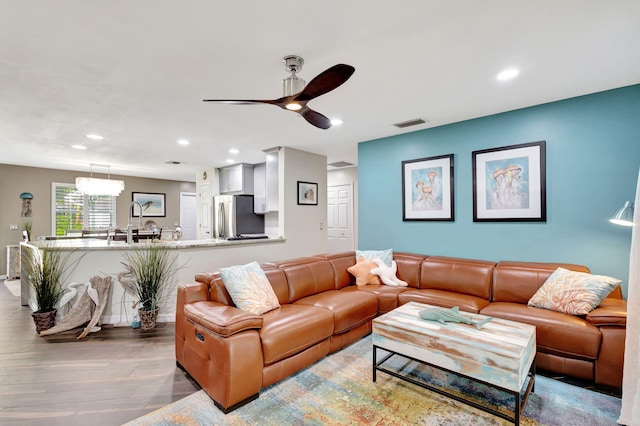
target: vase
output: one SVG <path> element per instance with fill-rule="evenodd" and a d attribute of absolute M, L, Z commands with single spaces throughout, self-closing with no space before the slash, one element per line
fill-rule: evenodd
<path fill-rule="evenodd" d="M 140 319 L 141 325 L 142 330 L 149 330 L 155 328 L 158 314 L 158 309 L 153 310 L 140 310 L 138 311 Z"/>
<path fill-rule="evenodd" d="M 57 313 L 56 309 L 50 311 L 44 312 L 32 312 L 32 317 L 34 321 L 38 335 L 42 331 L 47 330 L 54 326 L 55 322 L 55 318 Z"/>

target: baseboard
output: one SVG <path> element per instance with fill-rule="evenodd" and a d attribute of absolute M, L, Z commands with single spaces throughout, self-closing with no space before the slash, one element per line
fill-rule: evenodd
<path fill-rule="evenodd" d="M 101 323 L 106 324 L 110 324 L 116 327 L 130 327 L 132 319 L 130 316 L 128 319 L 122 318 L 118 315 L 113 315 L 109 316 L 105 315 L 101 318 Z M 157 322 L 175 322 L 175 314 L 162 314 L 162 313 L 158 315 Z"/>

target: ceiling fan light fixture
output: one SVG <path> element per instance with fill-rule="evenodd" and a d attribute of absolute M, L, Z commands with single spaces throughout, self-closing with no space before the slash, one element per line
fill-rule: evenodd
<path fill-rule="evenodd" d="M 286 109 L 293 111 L 297 111 L 301 109 L 302 107 L 299 103 L 293 102 L 291 102 L 285 105 Z"/>

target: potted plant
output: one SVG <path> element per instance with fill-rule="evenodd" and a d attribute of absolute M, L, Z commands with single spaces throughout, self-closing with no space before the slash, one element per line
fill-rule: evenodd
<path fill-rule="evenodd" d="M 26 273 L 27 279 L 35 297 L 36 310 L 32 314 L 37 332 L 49 329 L 54 325 L 57 311 L 56 306 L 66 289 L 63 283 L 82 257 L 71 262 L 70 252 L 63 252 L 59 250 L 52 250 L 46 247 L 41 250 L 35 249 L 27 249 L 23 247 L 21 251 L 22 255 L 23 269 Z"/>
<path fill-rule="evenodd" d="M 122 263 L 127 271 L 118 275 L 118 280 L 138 298 L 133 306 L 134 310 L 138 305 L 138 313 L 143 331 L 155 328 L 160 305 L 164 298 L 169 286 L 173 284 L 173 277 L 176 271 L 181 268 L 177 265 L 177 257 L 167 247 L 157 243 L 151 243 L 144 246 L 137 247 L 124 255 L 125 259 Z"/>

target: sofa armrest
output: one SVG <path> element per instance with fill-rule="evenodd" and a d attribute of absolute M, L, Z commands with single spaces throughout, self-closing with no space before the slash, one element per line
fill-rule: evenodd
<path fill-rule="evenodd" d="M 622 299 L 610 298 L 606 298 L 598 307 L 593 310 L 586 316 L 586 320 L 590 323 L 596 326 L 619 326 L 626 327 L 627 309 L 627 301 Z"/>
<path fill-rule="evenodd" d="M 198 301 L 205 301 L 209 300 L 208 287 L 207 285 L 201 282 L 190 282 L 186 283 L 179 283 L 177 291 L 177 305 L 180 307 L 184 305 Z"/>
<path fill-rule="evenodd" d="M 204 301 L 200 301 L 184 305 L 184 316 L 188 320 L 203 327 L 213 333 L 223 337 L 227 337 L 240 332 L 248 330 L 262 329 L 263 317 L 248 312 L 240 309 L 215 302 Z"/>

